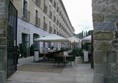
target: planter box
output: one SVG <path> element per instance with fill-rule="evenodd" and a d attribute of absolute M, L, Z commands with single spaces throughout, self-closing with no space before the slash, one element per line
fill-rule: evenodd
<path fill-rule="evenodd" d="M 82 62 L 82 58 L 80 56 L 75 58 L 75 63 L 77 64 L 81 64 Z"/>

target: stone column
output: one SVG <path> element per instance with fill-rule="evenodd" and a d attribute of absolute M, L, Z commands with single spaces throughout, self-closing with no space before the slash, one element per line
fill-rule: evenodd
<path fill-rule="evenodd" d="M 8 14 L 8 6 L 9 0 L 0 0 L 0 83 L 6 83 L 7 75 L 7 28 Z"/>
<path fill-rule="evenodd" d="M 92 0 L 93 21 L 94 31 L 93 37 L 94 41 L 94 71 L 94 78 L 93 83 L 117 83 L 118 81 L 118 30 L 117 32 L 118 24 L 118 0 Z"/>

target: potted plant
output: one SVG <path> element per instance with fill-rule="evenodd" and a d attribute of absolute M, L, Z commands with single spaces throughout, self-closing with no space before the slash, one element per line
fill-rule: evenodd
<path fill-rule="evenodd" d="M 81 48 L 74 48 L 73 51 L 73 55 L 74 55 L 76 59 L 75 60 L 76 63 L 82 63 L 82 61 L 83 53 Z"/>
<path fill-rule="evenodd" d="M 30 56 L 34 56 L 34 45 L 32 44 L 30 48 Z"/>

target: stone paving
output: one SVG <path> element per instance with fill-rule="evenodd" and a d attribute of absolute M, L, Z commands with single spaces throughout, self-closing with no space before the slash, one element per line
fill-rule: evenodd
<path fill-rule="evenodd" d="M 58 73 L 48 72 L 35 72 L 21 71 L 17 71 L 9 78 L 7 83 L 92 83 L 93 79 L 93 69 L 91 69 L 90 64 L 75 64 L 74 63 L 66 65 L 62 72 Z M 32 62 L 33 59 L 30 57 L 28 58 L 26 59 L 28 60 L 23 59 L 25 60 L 21 59 L 23 60 L 19 60 L 19 65 L 22 65 L 24 63 L 28 63 Z"/>

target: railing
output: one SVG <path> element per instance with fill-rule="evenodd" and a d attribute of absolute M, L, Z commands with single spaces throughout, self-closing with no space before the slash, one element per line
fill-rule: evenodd
<path fill-rule="evenodd" d="M 23 8 L 23 15 L 22 19 L 28 22 L 30 21 L 30 11 L 26 10 L 28 9 Z"/>
<path fill-rule="evenodd" d="M 40 20 L 36 15 L 35 20 L 35 26 L 40 27 Z"/>
<path fill-rule="evenodd" d="M 44 23 L 43 30 L 45 30 L 46 32 L 47 28 L 47 23 L 44 22 L 43 25 Z"/>

